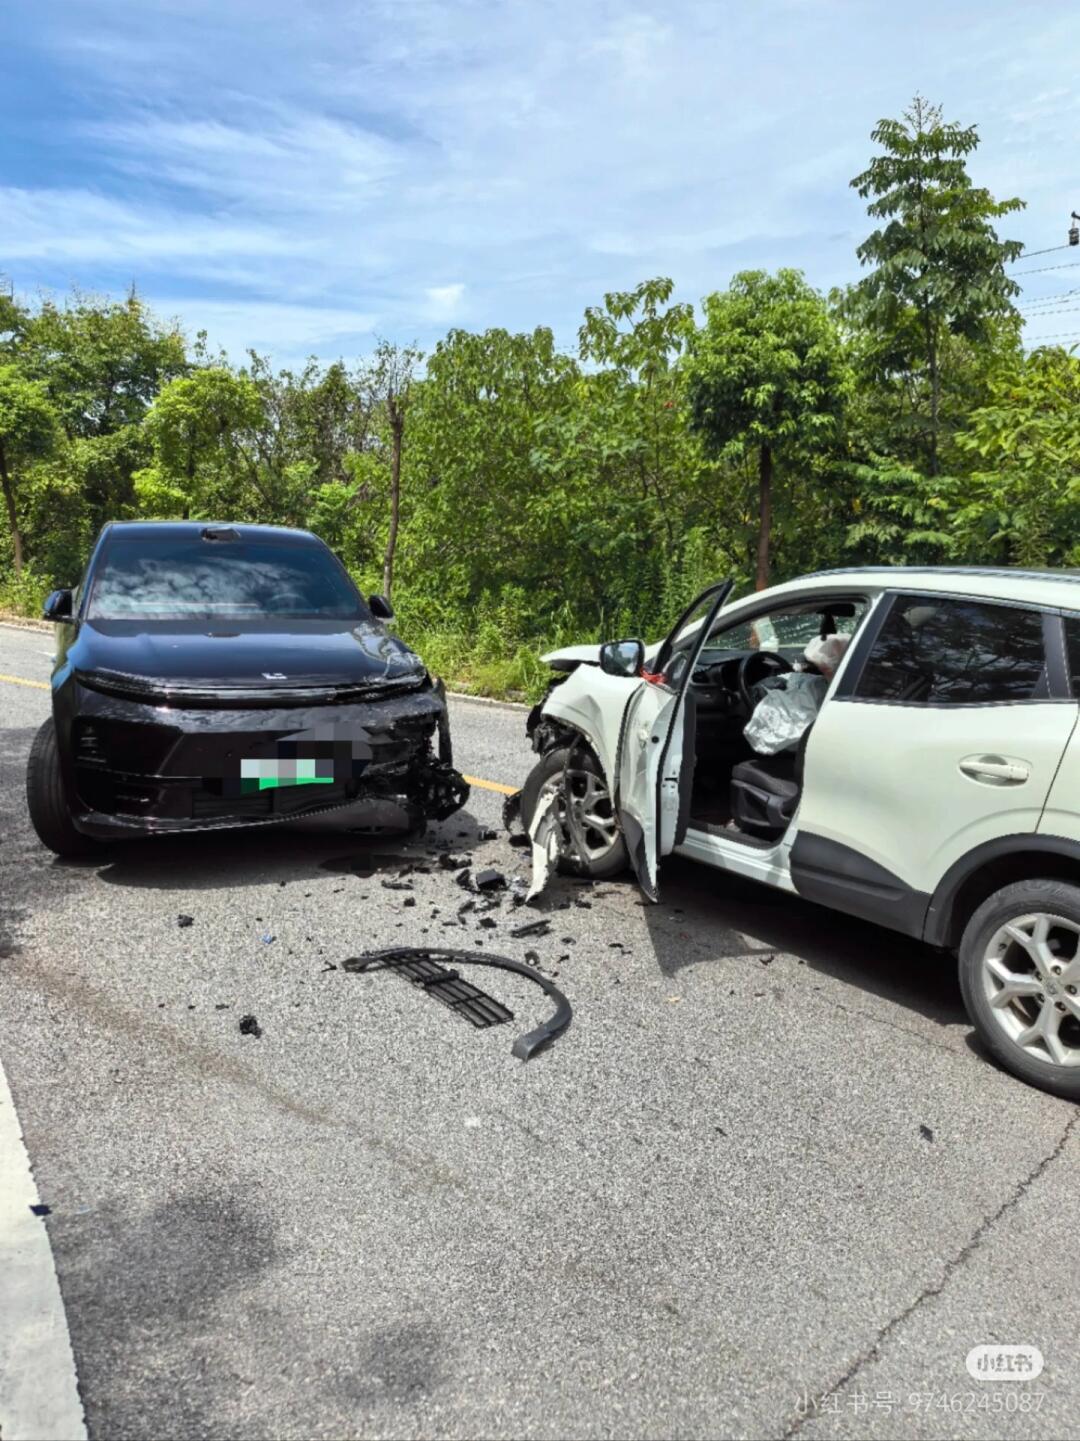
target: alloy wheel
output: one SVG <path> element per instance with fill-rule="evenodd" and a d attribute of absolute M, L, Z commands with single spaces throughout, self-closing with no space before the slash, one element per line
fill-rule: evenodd
<path fill-rule="evenodd" d="M 1019 916 L 1002 925 L 990 940 L 983 957 L 981 976 L 985 995 L 994 1018 L 1010 1042 L 1032 1058 L 1060 1066 L 1080 1066 L 1080 923 L 1057 915 L 1039 912 Z"/>
<path fill-rule="evenodd" d="M 567 850 L 585 864 L 596 863 L 606 858 L 619 839 L 618 824 L 609 789 L 604 779 L 589 770 L 569 767 L 549 778 L 540 792 L 537 808 L 544 809 L 554 800 L 555 810 Z"/>

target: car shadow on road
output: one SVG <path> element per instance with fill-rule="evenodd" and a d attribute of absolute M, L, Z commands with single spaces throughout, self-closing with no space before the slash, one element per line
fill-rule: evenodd
<path fill-rule="evenodd" d="M 672 858 L 663 864 L 661 905 L 646 907 L 645 917 L 660 970 L 671 977 L 689 965 L 708 964 L 710 960 L 746 958 L 748 963 L 760 963 L 774 953 L 793 955 L 809 967 L 854 989 L 886 999 L 944 1026 L 966 1023 L 954 959 L 920 942 L 804 900 L 796 896 L 680 858 Z M 709 947 L 688 945 L 688 938 L 709 934 Z"/>

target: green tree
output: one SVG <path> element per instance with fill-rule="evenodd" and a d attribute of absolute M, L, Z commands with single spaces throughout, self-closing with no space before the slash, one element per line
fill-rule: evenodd
<path fill-rule="evenodd" d="M 872 133 L 873 141 L 884 149 L 851 184 L 869 204 L 869 216 L 885 222 L 858 247 L 859 260 L 871 270 L 850 292 L 845 308 L 849 319 L 866 330 L 869 343 L 864 360 L 884 386 L 895 388 L 913 416 L 930 474 L 939 471 L 943 349 L 947 337 L 958 337 L 974 345 L 988 345 L 1004 320 L 1015 330 L 1018 320 L 1012 301 L 1019 288 L 1003 269 L 1022 252 L 1020 242 L 999 239 L 991 222 L 1024 206 L 1019 199 L 996 201 L 987 190 L 973 185 L 965 162 L 978 146 L 978 129 L 944 121 L 941 109 L 917 97 L 901 119 L 882 119 Z M 923 419 L 920 392 L 925 386 L 929 412 Z"/>
<path fill-rule="evenodd" d="M 161 390 L 144 423 L 154 456 L 150 465 L 136 475 L 136 490 L 145 513 L 157 516 L 273 519 L 269 495 L 259 468 L 254 439 L 265 417 L 259 389 L 251 379 L 218 366 L 209 366 L 170 382 Z"/>
<path fill-rule="evenodd" d="M 43 384 L 29 378 L 14 364 L 0 365 L 0 481 L 12 542 L 15 576 L 21 575 L 25 561 L 24 542 L 19 517 L 18 488 L 25 471 L 36 461 L 48 456 L 55 447 L 57 435 L 57 418 Z"/>
<path fill-rule="evenodd" d="M 1080 357 L 1058 346 L 1035 350 L 1012 369 L 1001 372 L 991 384 L 988 403 L 971 414 L 969 431 L 958 437 L 958 443 L 975 465 L 965 503 L 957 508 L 954 523 L 970 554 L 993 555 L 1010 563 L 1028 566 L 1075 566 L 1080 563 Z"/>
<path fill-rule="evenodd" d="M 27 373 L 43 381 L 69 438 L 91 438 L 111 433 L 142 420 L 161 387 L 187 370 L 185 342 L 178 328 L 161 325 L 135 293 L 118 302 L 77 295 L 63 307 L 48 299 L 26 323 L 19 347 L 20 360 Z"/>
<path fill-rule="evenodd" d="M 375 403 L 371 408 L 381 423 L 377 432 L 384 441 L 384 450 L 388 450 L 389 474 L 389 509 L 383 566 L 382 589 L 389 598 L 392 594 L 395 558 L 401 515 L 401 480 L 407 418 L 413 393 L 415 370 L 423 355 L 417 350 L 380 340 L 367 374 L 367 389 Z"/>
<path fill-rule="evenodd" d="M 756 583 L 759 589 L 769 584 L 774 474 L 808 468 L 834 446 L 850 387 L 850 375 L 836 327 L 823 298 L 807 284 L 800 272 L 783 268 L 774 277 L 758 270 L 737 274 L 728 290 L 705 298 L 705 326 L 695 335 L 687 362 L 687 389 L 692 427 L 703 436 L 709 453 L 731 459 L 753 453 L 757 464 L 758 492 Z"/>

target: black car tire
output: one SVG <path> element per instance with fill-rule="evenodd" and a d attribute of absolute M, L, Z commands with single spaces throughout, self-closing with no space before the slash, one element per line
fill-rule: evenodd
<path fill-rule="evenodd" d="M 999 1009 L 990 1005 L 985 974 L 987 958 L 1002 927 L 1021 918 L 1042 915 L 1061 918 L 1070 928 L 1080 929 L 1080 886 L 1049 878 L 1018 881 L 992 894 L 972 915 L 963 933 L 959 951 L 959 979 L 965 1007 L 982 1043 L 1006 1070 L 1039 1089 L 1073 1101 L 1080 1101 L 1080 1065 L 1068 1065 L 1038 1058 L 1008 1034 Z M 1032 999 L 1031 1006 L 1057 1004 L 1051 996 L 1045 994 L 1042 1003 Z M 1076 1021 L 1063 1014 L 1062 1020 L 1068 1022 L 1075 1037 Z M 1072 998 L 1064 995 L 1060 1003 L 1072 1005 Z"/>
<path fill-rule="evenodd" d="M 98 850 L 98 843 L 78 831 L 72 821 L 61 771 L 54 721 L 50 716 L 40 727 L 33 741 L 28 762 L 26 784 L 28 808 L 34 830 L 43 844 L 61 857 L 85 856 Z"/>
<path fill-rule="evenodd" d="M 602 767 L 591 751 L 579 746 L 559 746 L 547 752 L 530 773 L 521 792 L 520 820 L 528 833 L 542 791 L 546 784 L 561 776 L 569 765 L 578 776 L 595 776 L 606 792 L 607 786 Z M 628 865 L 627 847 L 621 832 L 616 832 L 612 843 L 603 854 L 578 858 L 567 856 L 560 859 L 557 869 L 562 873 L 600 879 L 612 877 L 624 871 Z"/>

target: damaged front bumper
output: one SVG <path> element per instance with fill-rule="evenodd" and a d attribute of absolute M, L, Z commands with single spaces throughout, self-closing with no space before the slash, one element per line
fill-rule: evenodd
<path fill-rule="evenodd" d="M 70 676 L 54 693 L 54 713 L 65 786 L 76 829 L 97 839 L 278 823 L 369 801 L 395 803 L 411 823 L 447 817 L 466 803 L 470 789 L 452 764 L 446 703 L 440 683 L 369 699 L 318 704 L 280 704 L 234 707 L 212 694 L 164 703 L 103 690 Z"/>

